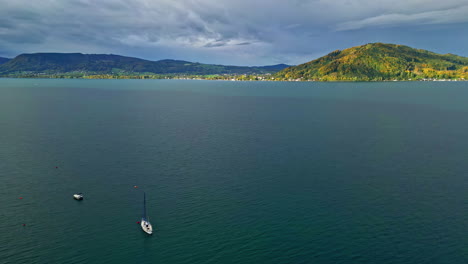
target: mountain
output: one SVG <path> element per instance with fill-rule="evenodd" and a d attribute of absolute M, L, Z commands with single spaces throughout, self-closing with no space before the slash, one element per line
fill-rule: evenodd
<path fill-rule="evenodd" d="M 286 68 L 291 67 L 291 65 L 281 64 L 276 64 L 278 65 L 261 66 L 256 66 L 256 68 L 261 68 L 267 70 L 273 71 L 276 72 L 282 70 Z"/>
<path fill-rule="evenodd" d="M 274 73 L 289 66 L 287 65 L 278 65 L 258 67 L 227 66 L 221 65 L 204 64 L 178 60 L 166 60 L 152 61 L 136 58 L 117 55 L 97 54 L 65 53 L 36 53 L 32 54 L 22 54 L 5 63 L 0 66 L 0 74 L 6 75 L 10 74 L 27 73 L 43 73 L 47 74 L 66 73 L 81 72 L 98 74 L 139 73 L 166 74 L 186 74 L 197 75 L 220 74 L 253 74 Z"/>
<path fill-rule="evenodd" d="M 2 57 L 0 57 L 0 64 L 2 64 L 8 62 L 10 59 Z"/>
<path fill-rule="evenodd" d="M 424 79 L 468 79 L 468 58 L 450 54 L 439 54 L 425 50 L 412 48 L 407 46 L 391 44 L 377 43 L 369 44 L 331 52 L 327 55 L 312 61 L 300 65 L 287 68 L 275 74 L 275 78 L 281 80 L 299 79 L 303 80 L 340 81 L 366 81 Z"/>

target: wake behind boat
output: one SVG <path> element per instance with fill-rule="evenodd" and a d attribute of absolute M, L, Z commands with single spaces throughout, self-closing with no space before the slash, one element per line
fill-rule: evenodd
<path fill-rule="evenodd" d="M 141 220 L 141 227 L 144 232 L 151 235 L 153 231 L 153 229 L 151 223 L 149 222 L 149 218 L 147 218 L 146 207 L 146 195 L 144 192 L 143 214 L 143 216 Z"/>

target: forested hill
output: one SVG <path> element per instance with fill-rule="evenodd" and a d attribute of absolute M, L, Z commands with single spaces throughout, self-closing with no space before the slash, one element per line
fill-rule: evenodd
<path fill-rule="evenodd" d="M 468 79 L 468 58 L 450 54 L 439 54 L 425 50 L 412 48 L 407 46 L 391 44 L 377 43 L 369 44 L 332 52 L 325 56 L 301 65 L 290 67 L 279 72 L 275 75 L 276 79 L 285 80 L 297 79 L 304 80 L 329 81 L 366 81 L 432 79 Z"/>
<path fill-rule="evenodd" d="M 0 64 L 2 64 L 8 62 L 10 59 L 2 57 L 0 57 Z"/>
<path fill-rule="evenodd" d="M 98 54 L 64 53 L 36 53 L 32 54 L 22 54 L 7 62 L 0 65 L 0 75 L 6 75 L 26 73 L 42 73 L 47 74 L 66 73 L 81 72 L 97 74 L 147 73 L 158 74 L 188 74 L 195 75 L 218 74 L 256 74 L 275 73 L 289 66 L 281 64 L 278 65 L 255 67 L 229 66 L 206 64 L 177 60 L 168 60 L 152 61 L 130 57 L 116 55 Z"/>

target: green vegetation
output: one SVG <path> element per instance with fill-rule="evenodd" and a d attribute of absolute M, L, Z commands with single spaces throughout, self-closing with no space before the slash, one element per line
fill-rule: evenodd
<path fill-rule="evenodd" d="M 381 43 L 375 43 L 332 52 L 327 55 L 307 63 L 285 69 L 274 75 L 275 79 L 280 80 L 297 80 L 328 81 L 374 81 L 397 80 L 434 80 L 432 79 L 468 80 L 468 58 L 449 54 L 443 55 L 424 50 L 411 48 L 407 46 Z"/>
<path fill-rule="evenodd" d="M 142 73 L 124 73 L 126 72 L 105 74 L 95 73 L 72 72 L 66 73 L 45 73 L 23 72 L 18 73 L 2 75 L 3 77 L 16 78 L 45 78 L 78 79 L 186 79 L 209 80 L 219 80 L 242 81 L 261 81 L 259 80 L 269 81 L 273 79 L 269 73 L 265 74 L 257 74 L 256 75 L 244 74 L 240 75 L 236 74 L 219 74 L 201 75 L 179 74 L 164 74 Z"/>
<path fill-rule="evenodd" d="M 127 76 L 156 75 L 175 75 L 173 74 L 196 75 L 227 74 L 235 75 L 246 74 L 261 74 L 274 73 L 289 66 L 287 65 L 278 65 L 258 67 L 247 67 L 216 65 L 197 63 L 175 60 L 169 60 L 151 61 L 135 58 L 116 55 L 92 54 L 70 53 L 36 53 L 34 54 L 23 54 L 5 63 L 0 65 L 0 76 L 7 77 L 31 77 L 33 76 L 59 78 L 79 78 L 91 75 L 99 75 L 106 76 L 110 75 L 118 77 Z"/>
<path fill-rule="evenodd" d="M 443 55 L 424 50 L 411 48 L 407 46 L 381 43 L 374 43 L 342 50 L 338 50 L 315 60 L 301 65 L 290 67 L 283 64 L 259 67 L 243 67 L 205 64 L 174 60 L 151 61 L 115 55 L 68 53 L 47 53 L 23 54 L 0 65 L 0 77 L 37 78 L 74 78 L 97 79 L 195 79 L 218 80 L 236 80 L 251 81 L 255 80 L 272 81 L 375 81 L 408 80 L 468 80 L 468 58 L 450 54 Z"/>
<path fill-rule="evenodd" d="M 7 62 L 11 59 L 0 57 L 0 64 L 2 64 Z"/>

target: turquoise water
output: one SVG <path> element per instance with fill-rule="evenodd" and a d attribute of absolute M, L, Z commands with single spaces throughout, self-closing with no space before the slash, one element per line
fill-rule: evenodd
<path fill-rule="evenodd" d="M 0 263 L 468 263 L 468 103 L 468 82 L 311 83 L 150 80 L 78 80 L 0 79 Z M 141 216 L 143 189 L 147 194 L 148 214 L 156 231 L 151 237 L 144 234 L 137 223 Z M 79 202 L 72 199 L 72 193 L 83 192 L 86 200 Z"/>

